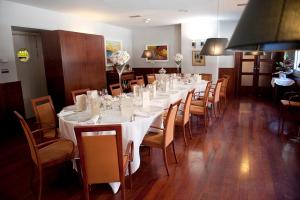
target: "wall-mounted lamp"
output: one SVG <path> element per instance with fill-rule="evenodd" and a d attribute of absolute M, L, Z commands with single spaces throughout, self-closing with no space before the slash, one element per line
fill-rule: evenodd
<path fill-rule="evenodd" d="M 192 44 L 192 48 L 194 48 L 195 50 L 196 46 L 196 43 L 193 39 Z"/>

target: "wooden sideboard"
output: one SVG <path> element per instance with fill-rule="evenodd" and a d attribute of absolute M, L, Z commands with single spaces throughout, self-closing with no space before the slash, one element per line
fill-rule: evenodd
<path fill-rule="evenodd" d="M 100 35 L 85 34 L 81 33 L 57 30 L 58 31 L 46 31 L 42 33 L 42 37 L 44 60 L 48 91 L 52 98 L 57 111 L 61 110 L 65 106 L 73 103 L 71 92 L 73 90 L 87 88 L 100 90 L 106 86 L 105 67 L 105 56 L 104 37 Z"/>

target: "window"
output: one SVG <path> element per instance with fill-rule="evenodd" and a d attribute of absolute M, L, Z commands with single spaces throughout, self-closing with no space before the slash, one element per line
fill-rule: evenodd
<path fill-rule="evenodd" d="M 294 64 L 294 69 L 300 70 L 300 50 L 296 50 L 298 51 L 295 51 Z"/>

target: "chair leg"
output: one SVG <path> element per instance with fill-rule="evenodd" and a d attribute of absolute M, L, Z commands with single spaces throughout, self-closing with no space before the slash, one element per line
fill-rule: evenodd
<path fill-rule="evenodd" d="M 89 191 L 90 189 L 88 184 L 86 183 L 84 183 L 84 198 L 85 200 L 89 200 Z"/>
<path fill-rule="evenodd" d="M 162 149 L 163 153 L 163 157 L 165 166 L 167 173 L 168 177 L 169 175 L 169 173 L 168 164 L 166 152 L 166 148 L 164 148 Z"/>
<path fill-rule="evenodd" d="M 172 145 L 172 146 L 174 157 L 177 164 L 178 162 L 175 150 L 175 145 L 173 140 Z"/>
<path fill-rule="evenodd" d="M 125 174 L 122 178 L 121 176 L 121 199 L 124 200 L 125 200 Z"/>
<path fill-rule="evenodd" d="M 219 106 L 221 106 L 219 101 L 218 103 L 217 101 L 217 108 L 219 117 L 221 114 L 221 107 Z"/>
<path fill-rule="evenodd" d="M 191 121 L 189 119 L 188 125 L 190 138 L 191 140 L 192 138 L 191 125 Z"/>
<path fill-rule="evenodd" d="M 186 129 L 185 131 L 186 128 L 184 124 L 182 127 L 183 131 L 183 135 L 185 144 L 187 147 L 188 143 L 187 145 L 186 135 L 186 131 L 185 133 Z"/>
<path fill-rule="evenodd" d="M 43 184 L 42 169 L 41 168 L 37 169 L 39 170 L 38 174 L 39 172 L 39 178 L 38 176 L 39 181 L 39 185 L 38 196 L 38 200 L 41 200 L 42 198 L 42 190 Z"/>
<path fill-rule="evenodd" d="M 216 106 L 214 102 L 212 105 L 213 112 L 216 119 L 217 118 L 216 111 Z"/>
<path fill-rule="evenodd" d="M 129 176 L 130 186 L 131 191 L 132 189 L 132 175 L 131 162 L 129 162 L 128 165 Z"/>

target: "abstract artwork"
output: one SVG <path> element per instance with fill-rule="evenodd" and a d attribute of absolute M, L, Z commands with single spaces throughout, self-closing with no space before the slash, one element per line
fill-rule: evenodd
<path fill-rule="evenodd" d="M 106 57 L 106 66 L 112 66 L 112 64 L 109 58 L 110 58 L 110 57 L 113 53 L 117 51 L 122 50 L 122 41 L 117 41 L 107 40 L 105 41 Z"/>
<path fill-rule="evenodd" d="M 200 52 L 202 51 L 198 50 L 194 50 L 196 51 L 192 51 L 192 65 L 195 66 L 205 66 L 205 57 L 204 55 L 200 55 Z"/>
<path fill-rule="evenodd" d="M 150 50 L 154 52 L 154 54 L 153 58 L 147 59 L 145 60 L 149 61 L 162 62 L 167 62 L 169 58 L 168 46 L 167 44 L 163 44 L 161 45 L 146 45 L 146 50 Z"/>

